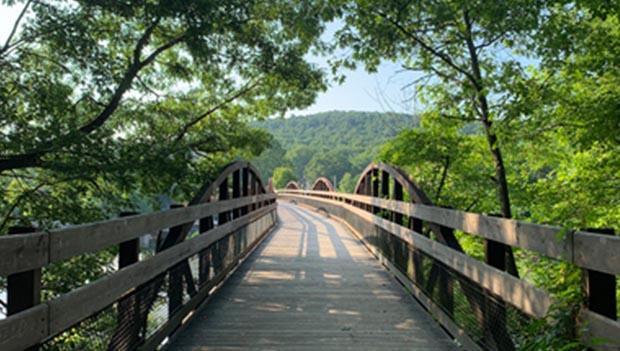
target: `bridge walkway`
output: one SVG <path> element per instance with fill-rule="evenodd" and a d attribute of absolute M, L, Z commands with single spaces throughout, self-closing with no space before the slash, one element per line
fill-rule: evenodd
<path fill-rule="evenodd" d="M 172 342 L 168 349 L 185 351 L 212 350 L 399 350 L 453 350 L 455 346 L 449 337 L 350 232 L 344 225 L 315 212 L 280 201 L 278 209 L 280 225 L 242 265 L 213 298 Z"/>

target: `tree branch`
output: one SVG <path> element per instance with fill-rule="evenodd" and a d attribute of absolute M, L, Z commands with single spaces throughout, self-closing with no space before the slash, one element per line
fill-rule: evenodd
<path fill-rule="evenodd" d="M 411 39 L 419 45 L 425 50 L 433 55 L 458 72 L 466 76 L 474 86 L 478 86 L 478 82 L 475 78 L 470 72 L 456 64 L 448 55 L 441 52 L 437 50 L 420 38 L 406 29 L 403 25 L 392 19 L 387 15 L 381 12 L 378 12 L 379 16 L 383 18 L 389 22 L 394 26 L 402 33 Z"/>
<path fill-rule="evenodd" d="M 7 157 L 0 160 L 0 172 L 10 169 L 20 169 L 41 166 L 41 157 L 57 148 L 65 146 L 72 143 L 71 136 L 78 134 L 87 135 L 103 125 L 112 115 L 118 107 L 123 96 L 130 88 L 135 78 L 141 69 L 153 62 L 158 55 L 179 43 L 185 38 L 184 34 L 171 40 L 154 50 L 145 60 L 141 60 L 141 53 L 150 40 L 151 35 L 159 22 L 159 17 L 148 27 L 138 41 L 134 49 L 132 61 L 112 96 L 102 111 L 93 119 L 81 127 L 76 131 L 67 133 L 60 138 L 65 140 L 62 140 L 54 144 L 51 142 L 43 149 L 27 153 Z"/>
<path fill-rule="evenodd" d="M 2 49 L 0 49 L 0 55 L 7 51 L 11 46 L 11 42 L 18 28 L 20 23 L 27 11 L 29 7 L 32 2 L 32 0 L 28 0 L 24 6 L 24 7 L 16 20 L 8 37 Z"/>
<path fill-rule="evenodd" d="M 194 118 L 189 122 L 182 127 L 181 131 L 174 140 L 175 143 L 180 141 L 185 135 L 189 130 L 192 127 L 208 116 L 235 100 L 246 94 L 255 88 L 259 84 L 260 80 L 253 83 L 249 83 L 243 88 L 233 95 L 229 97 L 220 103 Z"/>

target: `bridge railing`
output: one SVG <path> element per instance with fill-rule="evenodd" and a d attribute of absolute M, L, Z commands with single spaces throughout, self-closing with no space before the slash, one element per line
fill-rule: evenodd
<path fill-rule="evenodd" d="M 251 179 L 248 168 L 241 165 L 233 165 L 227 173 L 198 198 L 200 203 L 154 213 L 130 215 L 111 220 L 68 227 L 55 230 L 0 237 L 0 276 L 7 276 L 8 316 L 0 321 L 0 350 L 17 350 L 54 349 L 56 345 L 74 349 L 153 350 L 183 326 L 198 307 L 260 241 L 275 224 L 276 194 L 265 192 L 257 177 Z M 54 292 L 47 300 L 41 301 L 41 287 L 41 273 L 60 264 L 71 264 L 73 259 L 106 250 L 118 250 L 117 267 L 98 279 L 63 293 Z M 140 237 L 156 233 L 157 243 L 152 251 L 140 251 Z M 232 186 L 228 181 L 229 176 L 233 179 Z M 217 194 L 209 189 L 218 189 Z"/>
<path fill-rule="evenodd" d="M 579 315 L 581 337 L 595 349 L 618 350 L 620 346 L 620 324 L 616 320 L 615 277 L 620 274 L 620 237 L 543 225 L 467 212 L 370 196 L 326 191 L 284 189 L 278 192 L 278 197 L 323 210 L 343 220 L 367 245 L 444 327 L 468 349 L 515 349 L 518 345 L 518 326 L 532 319 L 539 319 L 546 316 L 553 302 L 550 294 L 531 284 L 489 264 L 489 254 L 496 243 L 537 253 L 547 257 L 568 262 L 584 269 L 585 292 L 589 299 Z M 456 230 L 485 239 L 486 262 L 469 256 L 430 238 L 424 229 L 431 225 L 438 225 L 443 232 Z M 494 259 L 503 261 L 505 256 L 498 257 Z M 463 323 L 467 319 L 476 323 Z"/>

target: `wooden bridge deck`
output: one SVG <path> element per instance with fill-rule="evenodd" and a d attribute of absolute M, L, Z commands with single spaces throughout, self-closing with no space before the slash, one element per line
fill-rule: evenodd
<path fill-rule="evenodd" d="M 239 269 L 170 345 L 169 350 L 244 350 L 249 349 L 272 350 L 451 350 L 456 348 L 451 340 L 436 323 L 403 289 L 354 236 L 340 223 L 300 207 L 281 202 L 278 210 L 280 225 Z"/>

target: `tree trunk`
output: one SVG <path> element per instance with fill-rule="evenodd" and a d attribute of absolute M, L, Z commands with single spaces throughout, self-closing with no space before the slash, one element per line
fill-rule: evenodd
<path fill-rule="evenodd" d="M 512 218 L 509 190 L 507 182 L 505 165 L 499 145 L 497 136 L 492 128 L 493 124 L 490 115 L 490 110 L 488 104 L 487 96 L 484 89 L 478 56 L 475 45 L 471 28 L 472 24 L 469 18 L 468 12 L 464 10 L 464 19 L 467 31 L 466 36 L 466 41 L 470 58 L 470 63 L 474 80 L 472 83 L 476 91 L 476 96 L 479 106 L 479 116 L 484 128 L 489 147 L 493 160 L 495 168 L 495 173 L 496 191 L 502 217 L 507 218 Z M 519 277 L 512 249 L 510 247 L 506 252 L 506 268 L 507 272 L 514 276 Z"/>

